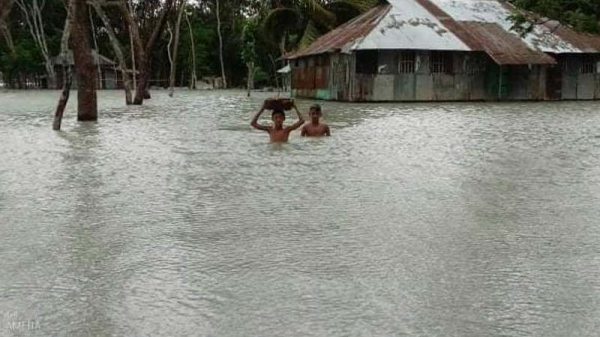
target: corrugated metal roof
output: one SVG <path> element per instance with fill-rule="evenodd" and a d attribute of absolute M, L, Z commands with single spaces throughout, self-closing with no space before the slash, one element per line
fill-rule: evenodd
<path fill-rule="evenodd" d="M 379 6 L 341 26 L 320 38 L 310 46 L 288 57 L 293 58 L 336 51 L 348 52 L 354 50 L 385 49 L 437 50 L 460 51 L 486 51 L 498 64 L 544 64 L 553 63 L 542 52 L 555 54 L 568 53 L 600 53 L 600 36 L 579 33 L 568 27 L 560 26 L 555 22 L 548 22 L 544 25 L 536 25 L 532 32 L 523 37 L 511 30 L 513 23 L 509 18 L 514 8 L 506 2 L 497 0 L 388 0 L 389 5 Z"/>
<path fill-rule="evenodd" d="M 512 7 L 509 5 L 496 0 L 427 0 L 432 2 L 457 21 L 473 21 L 480 22 L 495 23 L 502 27 L 505 31 L 518 36 L 518 34 L 510 29 L 514 23 L 508 18 L 512 13 Z M 521 39 L 530 47 L 544 52 L 555 53 L 575 53 L 582 52 L 579 48 L 561 38 L 545 27 L 539 25 L 534 27 L 533 31 Z"/>
<path fill-rule="evenodd" d="M 371 32 L 363 39 L 357 42 L 352 48 L 354 50 L 377 49 L 449 50 L 462 51 L 467 51 L 472 50 L 434 15 L 420 4 L 413 0 L 388 0 L 391 6 L 390 10 L 387 14 Z"/>
<path fill-rule="evenodd" d="M 483 46 L 483 50 L 499 65 L 516 65 L 539 64 L 555 64 L 556 62 L 553 58 L 542 52 L 530 48 L 517 36 L 506 31 L 496 23 L 467 21 L 458 23 L 467 31 Z"/>
<path fill-rule="evenodd" d="M 474 51 L 483 51 L 483 46 L 481 46 L 480 42 L 471 36 L 467 30 L 461 25 L 440 8 L 428 0 L 414 0 L 419 4 L 437 18 L 441 23 L 447 27 L 462 41 L 467 45 Z"/>
<path fill-rule="evenodd" d="M 372 31 L 376 24 L 387 14 L 391 7 L 388 5 L 380 5 L 344 24 L 319 38 L 309 46 L 297 52 L 287 56 L 286 58 L 291 59 L 312 55 L 320 54 L 335 51 L 340 51 L 347 52 L 354 43 Z"/>
<path fill-rule="evenodd" d="M 562 39 L 568 42 L 583 52 L 590 53 L 596 53 L 600 52 L 600 36 L 578 32 L 570 28 L 563 25 L 556 21 L 548 21 L 543 25 L 548 29 Z"/>

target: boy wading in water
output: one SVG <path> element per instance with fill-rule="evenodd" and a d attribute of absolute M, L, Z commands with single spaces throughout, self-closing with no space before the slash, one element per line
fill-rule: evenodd
<path fill-rule="evenodd" d="M 283 108 L 278 107 L 274 109 L 272 113 L 272 117 L 273 125 L 271 126 L 264 125 L 258 124 L 258 120 L 260 116 L 266 108 L 264 102 L 262 108 L 254 117 L 251 122 L 251 126 L 259 130 L 267 131 L 269 133 L 271 142 L 287 142 L 291 131 L 295 130 L 300 127 L 304 123 L 304 119 L 302 117 L 295 104 L 295 102 L 292 106 L 294 110 L 295 110 L 299 120 L 291 126 L 285 127 L 282 125 L 285 120 L 285 113 Z"/>
<path fill-rule="evenodd" d="M 323 123 L 320 123 L 320 119 L 322 116 L 321 108 L 320 105 L 316 104 L 311 106 L 309 112 L 310 122 L 304 125 L 301 131 L 301 135 L 304 136 L 311 137 L 330 136 L 330 130 L 329 126 Z"/>

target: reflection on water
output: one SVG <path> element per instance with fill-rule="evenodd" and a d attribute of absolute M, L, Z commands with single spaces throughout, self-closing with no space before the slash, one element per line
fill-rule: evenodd
<path fill-rule="evenodd" d="M 101 92 L 99 101 L 101 114 L 99 123 L 75 123 L 72 101 L 61 132 L 51 132 L 52 110 L 57 98 L 57 92 L 0 92 L 0 336 L 401 336 L 595 336 L 600 324 L 600 118 L 596 103 L 424 104 L 364 104 L 322 103 L 334 136 L 327 139 L 303 139 L 295 132 L 287 145 L 269 145 L 267 134 L 249 129 L 249 120 L 266 94 L 248 99 L 240 92 L 178 92 L 175 100 L 160 91 L 142 107 L 124 107 L 121 92 Z M 305 113 L 312 102 L 299 101 Z"/>

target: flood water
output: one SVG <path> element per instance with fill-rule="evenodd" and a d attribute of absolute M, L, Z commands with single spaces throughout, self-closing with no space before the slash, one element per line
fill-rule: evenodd
<path fill-rule="evenodd" d="M 541 103 L 351 104 L 321 102 L 333 136 L 327 139 L 304 139 L 293 133 L 288 145 L 269 145 L 267 134 L 249 128 L 250 119 L 268 93 L 247 99 L 242 92 L 177 92 L 174 99 L 159 91 L 141 107 L 125 107 L 121 91 L 100 92 L 100 120 L 96 123 L 76 123 L 73 96 L 60 133 L 50 130 L 58 91 L 0 92 L 0 336 L 458 336 L 598 336 L 600 318 L 600 102 Z M 312 101 L 299 101 L 304 113 Z"/>

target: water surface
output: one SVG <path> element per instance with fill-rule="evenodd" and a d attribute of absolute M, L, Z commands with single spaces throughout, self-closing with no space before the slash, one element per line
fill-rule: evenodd
<path fill-rule="evenodd" d="M 242 92 L 177 92 L 174 99 L 159 91 L 143 107 L 125 107 L 121 91 L 100 92 L 100 120 L 96 123 L 77 123 L 71 101 L 60 133 L 50 129 L 58 91 L 0 92 L 0 336 L 503 336 L 597 336 L 600 324 L 600 111 L 596 102 L 536 103 L 358 104 L 322 103 L 333 136 L 327 139 L 302 139 L 296 132 L 286 145 L 269 145 L 267 134 L 249 129 L 250 118 L 267 94 L 246 98 Z M 298 102 L 304 113 L 312 102 Z"/>

